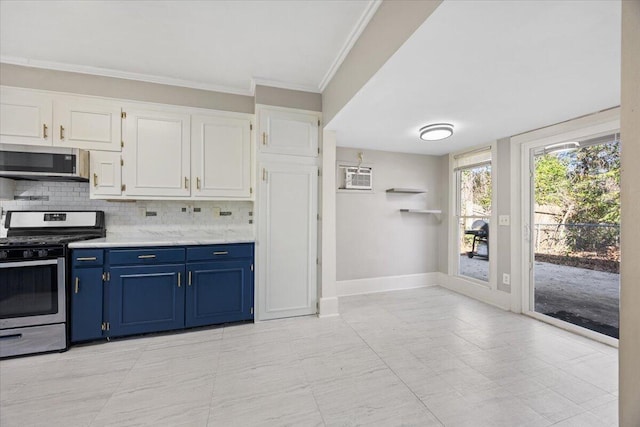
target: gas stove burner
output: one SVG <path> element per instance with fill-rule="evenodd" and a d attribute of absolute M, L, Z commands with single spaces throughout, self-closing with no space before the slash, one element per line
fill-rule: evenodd
<path fill-rule="evenodd" d="M 88 239 L 100 237 L 99 235 L 90 235 L 86 234 L 84 235 L 61 235 L 17 236 L 12 236 L 0 239 L 0 246 L 42 246 L 49 245 L 70 243 L 75 241 L 88 240 Z"/>

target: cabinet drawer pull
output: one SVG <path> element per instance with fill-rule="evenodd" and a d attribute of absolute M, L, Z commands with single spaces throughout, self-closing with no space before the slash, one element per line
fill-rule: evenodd
<path fill-rule="evenodd" d="M 181 274 L 179 271 L 177 274 L 178 287 L 181 287 Z"/>
<path fill-rule="evenodd" d="M 48 136 L 47 132 L 48 128 L 46 124 L 43 124 L 43 139 L 47 139 L 48 137 Z"/>
<path fill-rule="evenodd" d="M 75 280 L 75 294 L 78 294 L 79 292 L 79 277 L 76 277 Z"/>
<path fill-rule="evenodd" d="M 184 188 L 187 189 L 188 189 L 188 183 L 189 181 L 187 177 L 184 177 Z"/>
<path fill-rule="evenodd" d="M 199 177 L 197 177 L 196 180 L 196 186 L 197 190 L 200 190 L 201 188 L 201 181 Z"/>
<path fill-rule="evenodd" d="M 192 271 L 189 271 L 188 274 L 188 285 L 191 286 L 192 284 Z"/>
<path fill-rule="evenodd" d="M 214 254 L 212 255 L 227 255 L 228 253 L 228 251 L 217 251 L 212 253 Z"/>
<path fill-rule="evenodd" d="M 98 183 L 98 176 L 95 172 L 93 175 L 93 183 L 94 187 L 97 187 Z"/>
<path fill-rule="evenodd" d="M 64 128 L 61 124 L 60 129 L 60 139 L 63 140 L 64 140 L 65 136 L 64 135 Z"/>
<path fill-rule="evenodd" d="M 97 257 L 80 257 L 76 258 L 76 261 L 96 261 L 97 259 Z"/>
<path fill-rule="evenodd" d="M 266 145 L 267 143 L 267 136 L 266 132 L 263 132 L 262 135 L 262 141 L 263 145 Z"/>
<path fill-rule="evenodd" d="M 148 255 L 140 255 L 139 254 L 138 259 L 152 259 L 156 258 L 156 255 L 152 254 Z"/>

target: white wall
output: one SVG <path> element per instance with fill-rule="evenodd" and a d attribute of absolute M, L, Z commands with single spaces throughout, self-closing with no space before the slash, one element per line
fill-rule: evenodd
<path fill-rule="evenodd" d="M 338 283 L 352 280 L 415 275 L 437 272 L 439 251 L 438 238 L 441 224 L 434 215 L 413 213 L 401 213 L 400 208 L 439 209 L 443 206 L 441 163 L 441 157 L 343 148 L 337 148 L 337 162 L 358 162 L 357 154 L 362 150 L 364 157 L 364 164 L 373 168 L 374 192 L 354 194 L 339 191 L 336 196 L 336 272 Z M 387 194 L 386 189 L 393 187 L 423 188 L 429 191 L 425 194 Z"/>
<path fill-rule="evenodd" d="M 621 171 L 621 252 L 623 257 L 621 265 L 620 324 L 620 338 L 619 347 L 620 363 L 619 406 L 620 412 L 619 423 L 621 427 L 636 427 L 640 425 L 640 370 L 637 365 L 640 358 L 640 265 L 637 260 L 640 255 L 640 229 L 637 225 L 640 221 L 640 170 L 636 162 L 640 156 L 640 56 L 637 51 L 640 44 L 640 0 L 622 2 L 622 58 L 621 145 L 622 160 Z"/>

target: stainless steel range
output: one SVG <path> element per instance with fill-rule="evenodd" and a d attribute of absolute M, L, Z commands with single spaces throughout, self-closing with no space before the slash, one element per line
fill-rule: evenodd
<path fill-rule="evenodd" d="M 105 235 L 104 215 L 103 211 L 8 211 L 6 219 L 7 238 L 0 238 L 0 357 L 67 349 L 66 262 L 67 243 L 101 237 Z"/>

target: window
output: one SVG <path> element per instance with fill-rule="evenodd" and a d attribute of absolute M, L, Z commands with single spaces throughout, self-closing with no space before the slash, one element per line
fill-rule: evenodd
<path fill-rule="evenodd" d="M 454 169 L 456 188 L 456 206 L 455 211 L 457 223 L 455 236 L 456 260 L 456 274 L 483 282 L 489 282 L 490 269 L 489 265 L 490 250 L 489 237 L 491 230 L 492 192 L 491 147 L 454 156 Z"/>

